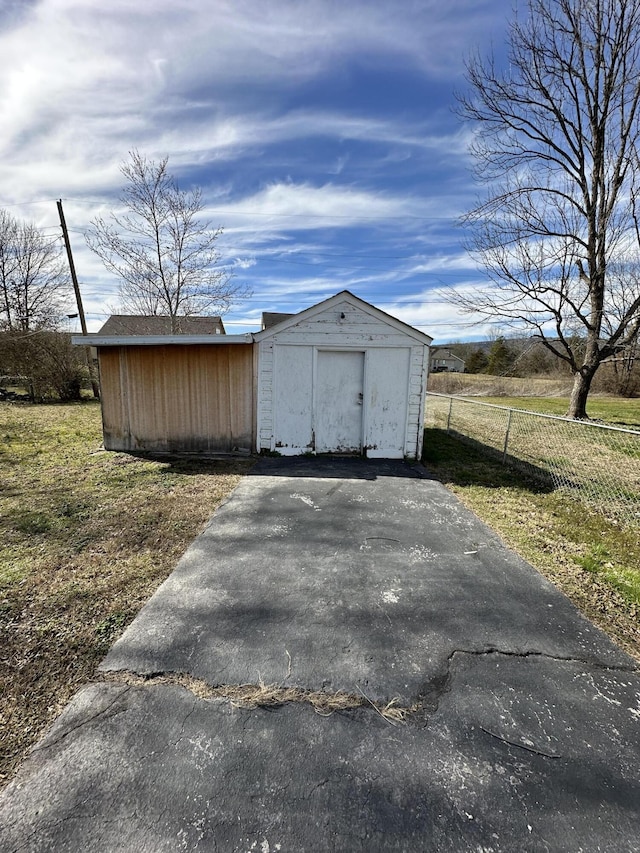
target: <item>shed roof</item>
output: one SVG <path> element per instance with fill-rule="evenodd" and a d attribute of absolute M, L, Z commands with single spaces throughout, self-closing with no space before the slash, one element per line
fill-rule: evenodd
<path fill-rule="evenodd" d="M 171 316 L 111 315 L 97 334 L 101 336 L 150 336 L 179 334 L 188 335 L 225 335 L 225 330 L 221 318 L 217 316 L 182 316 L 176 317 L 176 328 L 172 328 Z"/>
<path fill-rule="evenodd" d="M 296 315 L 292 313 L 275 312 L 262 312 L 261 329 L 264 330 L 270 328 Z"/>

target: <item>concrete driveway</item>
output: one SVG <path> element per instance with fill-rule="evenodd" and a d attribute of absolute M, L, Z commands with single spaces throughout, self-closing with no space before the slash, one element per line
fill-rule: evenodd
<path fill-rule="evenodd" d="M 640 675 L 636 665 L 439 484 L 405 463 L 334 459 L 266 459 L 245 478 L 102 663 L 100 679 L 80 691 L 32 754 L 0 800 L 0 846 L 3 851 L 291 851 L 640 851 Z M 362 705 L 327 715 L 317 713 L 299 690 L 298 700 L 272 708 L 247 708 L 211 694 L 215 685 L 232 698 L 247 683 L 347 695 Z M 387 720 L 381 711 L 390 702 L 405 713 L 405 721 Z"/>

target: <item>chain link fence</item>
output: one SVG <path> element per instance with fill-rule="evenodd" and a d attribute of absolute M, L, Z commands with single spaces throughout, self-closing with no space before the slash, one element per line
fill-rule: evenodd
<path fill-rule="evenodd" d="M 521 469 L 555 489 L 567 492 L 623 524 L 640 525 L 640 432 L 498 406 L 453 396 L 429 392 L 427 396 L 425 425 L 443 430 L 479 444 L 507 464 Z"/>

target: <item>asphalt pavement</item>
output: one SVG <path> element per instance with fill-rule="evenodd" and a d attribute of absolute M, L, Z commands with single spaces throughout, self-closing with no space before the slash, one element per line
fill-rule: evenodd
<path fill-rule="evenodd" d="M 572 604 L 421 468 L 404 463 L 341 458 L 263 459 L 232 494 L 104 660 L 95 681 L 77 694 L 0 797 L 0 848 L 4 851 L 259 851 L 576 851 L 640 851 L 640 673 L 636 663 L 576 611 Z M 269 686 L 277 696 L 297 687 L 296 700 L 269 708 L 239 706 L 236 697 L 246 685 Z M 312 693 L 358 700 L 361 706 L 319 714 L 306 698 Z M 385 706 L 398 710 L 405 719 L 387 718 Z"/>

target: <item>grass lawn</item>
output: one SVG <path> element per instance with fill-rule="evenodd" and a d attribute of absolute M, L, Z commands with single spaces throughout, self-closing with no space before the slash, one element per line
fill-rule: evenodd
<path fill-rule="evenodd" d="M 582 612 L 630 654 L 640 661 L 640 539 L 637 528 L 622 528 L 579 503 L 558 493 L 544 489 L 467 444 L 448 435 L 444 430 L 429 428 L 425 430 L 424 463 L 432 475 L 444 483 L 471 509 L 496 531 L 504 541 L 564 592 Z"/>
<path fill-rule="evenodd" d="M 567 413 L 572 382 L 570 376 L 563 380 L 538 377 L 527 378 L 501 377 L 482 374 L 447 374 L 430 374 L 428 390 L 437 393 L 457 395 L 497 405 L 562 416 Z M 640 398 L 628 398 L 592 393 L 587 404 L 587 412 L 591 418 L 610 424 L 640 430 Z"/>
<path fill-rule="evenodd" d="M 640 429 L 640 399 L 636 398 L 630 399 L 626 398 L 591 395 L 587 405 L 587 412 L 591 418 L 615 426 L 632 429 Z M 503 396 L 497 397 L 483 396 L 480 401 L 506 407 L 522 409 L 546 414 L 564 416 L 567 411 L 569 403 L 569 397 L 539 397 L 527 396 L 507 397 Z"/>
<path fill-rule="evenodd" d="M 89 680 L 108 648 L 174 566 L 182 552 L 252 464 L 250 460 L 157 462 L 103 451 L 99 403 L 88 402 L 83 404 L 36 406 L 0 402 L 0 740 L 0 782 L 7 779 L 26 752 L 81 684 Z"/>

